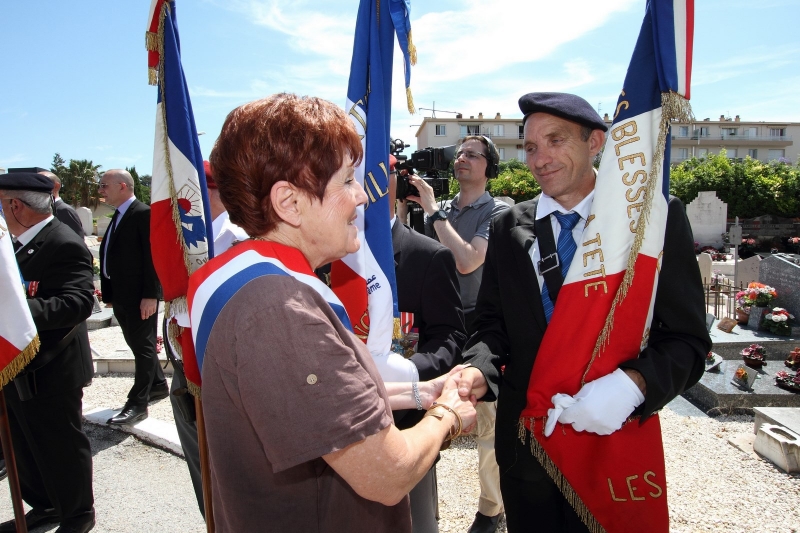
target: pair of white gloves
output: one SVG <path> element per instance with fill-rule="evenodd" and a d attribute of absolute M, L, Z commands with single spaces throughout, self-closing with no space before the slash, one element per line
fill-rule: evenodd
<path fill-rule="evenodd" d="M 559 393 L 551 397 L 554 407 L 548 411 L 544 435 L 549 438 L 558 423 L 571 424 L 576 431 L 585 431 L 607 436 L 621 428 L 627 418 L 645 399 L 639 388 L 629 376 L 620 368 L 612 373 L 585 384 L 575 396 Z"/>

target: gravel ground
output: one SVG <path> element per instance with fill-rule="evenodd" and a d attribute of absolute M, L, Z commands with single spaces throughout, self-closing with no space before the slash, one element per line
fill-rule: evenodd
<path fill-rule="evenodd" d="M 800 500 L 800 475 L 787 475 L 769 462 L 743 452 L 728 443 L 728 439 L 738 434 L 753 434 L 753 417 L 741 415 L 715 418 L 680 416 L 666 408 L 662 413 L 662 427 L 665 445 L 671 526 L 672 532 L 800 532 L 800 509 L 795 503 Z M 476 444 L 471 437 L 461 437 L 444 453 L 437 467 L 440 496 L 440 532 L 465 532 L 473 520 L 479 493 Z M 132 375 L 96 376 L 91 387 L 85 389 L 85 403 L 97 406 L 120 406 L 132 381 Z M 150 405 L 150 416 L 165 420 L 173 420 L 169 401 L 165 399 Z M 498 532 L 506 532 L 505 525 L 502 521 Z"/>

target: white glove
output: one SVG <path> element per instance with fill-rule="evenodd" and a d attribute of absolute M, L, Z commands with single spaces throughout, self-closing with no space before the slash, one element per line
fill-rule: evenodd
<path fill-rule="evenodd" d="M 373 356 L 374 361 L 384 382 L 384 383 L 393 382 L 413 382 L 419 380 L 418 370 L 415 364 L 409 359 L 407 359 L 401 355 L 390 351 L 388 354 L 380 356 Z"/>
<path fill-rule="evenodd" d="M 545 437 L 549 437 L 552 433 L 561 414 L 564 410 L 576 403 L 577 400 L 571 396 L 566 394 L 558 393 L 551 398 L 554 405 L 554 408 L 548 410 L 548 414 L 544 432 Z"/>
<path fill-rule="evenodd" d="M 586 431 L 602 435 L 608 435 L 619 429 L 628 417 L 644 400 L 644 396 L 632 379 L 628 377 L 622 369 L 617 369 L 612 373 L 584 385 L 574 397 L 575 402 L 563 409 L 558 418 L 562 424 L 572 424 L 575 431 Z M 553 399 L 557 411 L 556 394 Z M 563 400 L 559 400 L 562 405 L 566 404 Z"/>

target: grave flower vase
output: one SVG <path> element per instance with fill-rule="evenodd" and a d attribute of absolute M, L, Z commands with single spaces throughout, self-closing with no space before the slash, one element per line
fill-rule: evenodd
<path fill-rule="evenodd" d="M 744 311 L 746 310 L 739 308 L 737 309 L 736 310 L 736 314 L 737 322 L 740 324 L 747 324 L 749 319 L 749 314 Z"/>
<path fill-rule="evenodd" d="M 766 315 L 770 308 L 766 307 L 757 306 L 753 305 L 755 306 L 751 306 L 747 324 L 751 328 L 755 330 L 761 329 L 761 323 L 764 315 Z"/>

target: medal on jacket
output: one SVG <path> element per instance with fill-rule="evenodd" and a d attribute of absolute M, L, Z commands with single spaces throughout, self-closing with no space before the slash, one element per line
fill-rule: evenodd
<path fill-rule="evenodd" d="M 23 281 L 27 297 L 29 298 L 33 298 L 37 295 L 38 289 L 39 281 Z"/>

